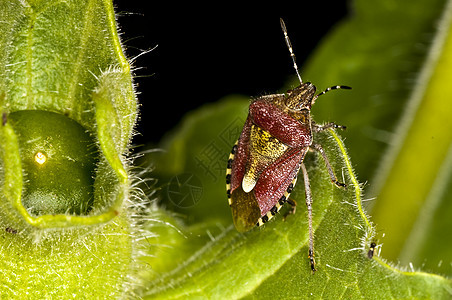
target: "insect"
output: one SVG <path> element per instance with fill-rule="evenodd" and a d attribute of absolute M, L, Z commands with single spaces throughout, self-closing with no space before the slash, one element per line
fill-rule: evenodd
<path fill-rule="evenodd" d="M 6 227 L 5 230 L 7 232 L 13 234 L 17 234 L 18 232 L 19 231 L 15 229 L 10 227 Z"/>
<path fill-rule="evenodd" d="M 371 242 L 369 250 L 367 254 L 368 258 L 371 259 L 373 258 L 375 249 L 376 248 L 376 244 L 375 242 Z"/>
<path fill-rule="evenodd" d="M 314 142 L 312 133 L 332 128 L 346 128 L 332 123 L 321 125 L 315 124 L 311 118 L 310 111 L 318 97 L 334 89 L 352 89 L 347 86 L 333 86 L 316 95 L 316 87 L 311 83 L 302 81 L 284 21 L 280 19 L 281 26 L 300 85 L 285 94 L 273 94 L 259 97 L 251 101 L 249 108 L 249 113 L 240 136 L 233 147 L 228 160 L 226 175 L 226 187 L 228 199 L 236 229 L 241 232 L 247 231 L 256 226 L 261 226 L 272 218 L 287 201 L 292 207 L 291 213 L 295 212 L 296 202 L 289 197 L 297 181 L 297 176 L 300 170 L 303 174 L 308 215 L 309 239 L 309 257 L 311 270 L 315 273 L 314 242 L 312 222 L 312 197 L 308 174 L 303 161 L 308 150 L 319 152 L 324 160 L 332 182 L 340 188 L 346 185 L 338 181 L 335 175 L 325 152 L 320 144 Z"/>

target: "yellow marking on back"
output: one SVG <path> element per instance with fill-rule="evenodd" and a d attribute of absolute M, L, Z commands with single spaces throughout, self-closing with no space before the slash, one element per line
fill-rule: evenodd
<path fill-rule="evenodd" d="M 255 125 L 252 124 L 250 134 L 250 142 L 249 146 L 250 148 L 250 154 L 242 183 L 242 189 L 247 193 L 251 191 L 255 186 L 262 171 L 267 167 L 273 163 L 284 154 L 288 147 L 268 132 Z"/>

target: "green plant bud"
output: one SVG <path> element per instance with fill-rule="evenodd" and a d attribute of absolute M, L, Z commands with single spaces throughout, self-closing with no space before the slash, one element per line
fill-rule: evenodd
<path fill-rule="evenodd" d="M 67 117 L 57 113 L 33 110 L 12 112 L 7 118 L 11 122 L 19 140 L 19 147 L 25 183 L 22 198 L 22 203 L 31 215 L 59 214 L 75 214 L 82 215 L 87 213 L 92 208 L 94 193 L 93 185 L 97 151 L 93 139 L 81 125 Z"/>
<path fill-rule="evenodd" d="M 127 156 L 137 112 L 137 104 L 129 64 L 124 55 L 117 31 L 112 0 L 69 0 L 65 1 L 37 0 L 0 1 L 0 262 L 0 299 L 48 299 L 52 298 L 111 299 L 130 295 L 136 266 L 137 247 L 133 245 L 137 214 L 130 199 L 131 184 Z"/>

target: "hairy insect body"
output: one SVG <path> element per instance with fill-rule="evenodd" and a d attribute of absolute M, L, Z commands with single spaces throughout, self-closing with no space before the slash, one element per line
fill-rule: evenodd
<path fill-rule="evenodd" d="M 316 87 L 309 82 L 303 83 L 299 75 L 291 45 L 289 41 L 284 23 L 281 19 L 281 26 L 285 35 L 285 39 L 293 60 L 295 69 L 300 80 L 300 85 L 285 94 L 276 94 L 263 96 L 253 100 L 249 107 L 249 113 L 238 141 L 233 147 L 229 157 L 226 173 L 226 187 L 229 204 L 232 210 L 233 221 L 238 231 L 243 232 L 264 224 L 276 214 L 286 202 L 295 207 L 296 203 L 289 197 L 297 181 L 297 174 L 302 170 L 305 186 L 306 203 L 308 210 L 309 244 L 309 255 L 312 272 L 315 270 L 313 243 L 312 208 L 312 196 L 307 172 L 303 162 L 305 155 L 309 149 L 319 152 L 325 161 L 332 182 L 342 188 L 345 184 L 338 182 L 322 146 L 313 142 L 312 130 L 320 131 L 329 128 L 346 128 L 333 123 L 329 123 L 323 126 L 313 125 L 310 113 L 311 108 L 317 98 L 330 90 L 339 89 L 350 89 L 345 86 L 333 86 L 316 95 Z"/>
<path fill-rule="evenodd" d="M 273 217 L 272 211 L 276 213 L 287 199 L 291 191 L 287 192 L 288 187 L 296 176 L 309 146 L 312 142 L 311 126 L 309 113 L 315 87 L 309 83 L 304 83 L 300 88 L 290 91 L 288 95 L 280 94 L 264 96 L 253 101 L 250 106 L 247 120 L 238 142 L 237 153 L 232 154 L 231 174 L 244 174 L 232 177 L 230 188 L 234 200 L 231 204 L 234 222 L 239 231 L 246 231 L 260 223 L 264 223 Z M 301 103 L 295 104 L 295 99 Z"/>

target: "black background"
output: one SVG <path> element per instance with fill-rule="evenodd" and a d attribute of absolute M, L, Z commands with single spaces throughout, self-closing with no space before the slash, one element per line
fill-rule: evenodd
<path fill-rule="evenodd" d="M 345 17 L 350 9 L 347 1 L 311 1 L 296 5 L 280 2 L 271 5 L 255 7 L 242 3 L 216 3 L 212 6 L 193 4 L 163 4 L 159 2 L 114 0 L 122 40 L 128 57 L 133 60 L 139 101 L 141 105 L 138 132 L 133 141 L 135 145 L 158 142 L 164 134 L 177 125 L 185 113 L 196 108 L 205 103 L 217 101 L 222 97 L 231 94 L 254 96 L 277 92 L 294 72 L 289 54 L 285 44 L 279 21 L 280 16 L 285 20 L 298 62 L 300 68 L 318 43 L 337 22 Z M 155 49 L 144 54 L 142 53 L 155 47 Z"/>

